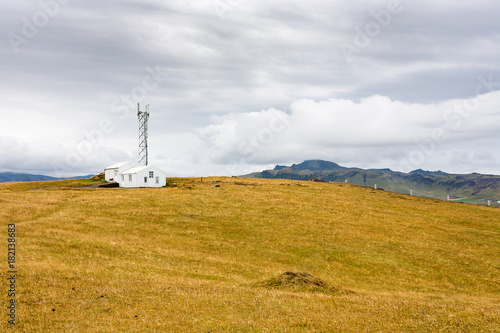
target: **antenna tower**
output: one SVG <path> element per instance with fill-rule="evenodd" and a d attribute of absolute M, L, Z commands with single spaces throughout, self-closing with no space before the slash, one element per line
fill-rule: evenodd
<path fill-rule="evenodd" d="M 148 131 L 149 109 L 149 105 L 146 105 L 146 111 L 140 111 L 140 106 L 138 102 L 137 106 L 138 108 L 139 130 L 139 164 L 147 166 L 148 164 L 148 145 L 147 141 L 148 137 Z"/>

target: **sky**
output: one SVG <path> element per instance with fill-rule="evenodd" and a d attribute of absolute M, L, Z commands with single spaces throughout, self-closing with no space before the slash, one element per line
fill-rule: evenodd
<path fill-rule="evenodd" d="M 138 133 L 137 102 L 142 112 L 149 103 L 149 162 L 172 176 L 233 176 L 314 159 L 328 160 L 347 167 L 384 168 L 405 172 L 416 169 L 439 170 L 451 173 L 500 173 L 500 8 L 497 1 L 361 0 L 180 0 L 162 1 L 56 0 L 22 1 L 4 0 L 0 5 L 0 68 L 1 72 L 0 171 L 25 172 L 62 177 L 101 173 L 106 166 L 123 161 L 138 160 Z"/>

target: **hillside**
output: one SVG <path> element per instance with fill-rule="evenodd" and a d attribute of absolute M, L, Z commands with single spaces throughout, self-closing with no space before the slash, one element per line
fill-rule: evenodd
<path fill-rule="evenodd" d="M 3 172 L 0 175 L 0 183 L 7 182 L 20 182 L 43 181 L 52 181 L 66 179 L 85 179 L 91 177 L 91 175 L 82 176 L 65 178 L 59 178 L 42 175 L 38 175 L 25 173 Z"/>
<path fill-rule="evenodd" d="M 0 246 L 7 250 L 7 224 L 16 223 L 17 302 L 17 332 L 403 332 L 495 332 L 500 326 L 500 214 L 498 209 L 415 197 L 346 184 L 239 178 L 204 178 L 200 179 L 168 179 L 168 187 L 157 189 L 91 189 L 92 181 L 49 182 L 34 188 L 31 183 L 0 183 L 0 215 L 4 233 Z M 7 298 L 8 282 L 4 277 L 0 285 Z M 5 317 L 0 324 L 4 330 L 8 325 Z"/>
<path fill-rule="evenodd" d="M 278 166 L 273 170 L 253 173 L 241 177 L 275 179 L 309 180 L 314 179 L 329 182 L 347 182 L 356 185 L 381 188 L 387 191 L 409 194 L 445 200 L 449 194 L 452 200 L 461 200 L 469 202 L 478 201 L 484 203 L 488 200 L 495 202 L 500 200 L 500 176 L 494 175 L 485 175 L 476 173 L 459 175 L 455 174 L 448 174 L 441 171 L 433 172 L 416 170 L 409 173 L 395 172 L 388 169 L 375 169 L 345 168 L 335 163 L 318 160 L 311 160 L 289 166 Z"/>

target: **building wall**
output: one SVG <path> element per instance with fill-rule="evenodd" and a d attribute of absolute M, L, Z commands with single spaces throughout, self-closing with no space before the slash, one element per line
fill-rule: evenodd
<path fill-rule="evenodd" d="M 116 178 L 115 176 L 115 172 L 118 172 L 118 169 L 105 169 L 105 180 L 109 182 L 114 182 L 112 181 L 118 182 L 117 176 Z"/>
<path fill-rule="evenodd" d="M 137 174 L 123 174 L 121 175 L 120 176 L 120 187 L 139 187 L 135 184 L 137 184 Z"/>
<path fill-rule="evenodd" d="M 131 162 L 126 163 L 121 166 L 117 168 L 115 168 L 105 169 L 105 177 L 106 181 L 111 182 L 117 182 L 120 184 L 122 178 L 121 178 L 120 174 L 133 167 L 137 165 L 137 163 L 133 161 L 129 161 Z"/>

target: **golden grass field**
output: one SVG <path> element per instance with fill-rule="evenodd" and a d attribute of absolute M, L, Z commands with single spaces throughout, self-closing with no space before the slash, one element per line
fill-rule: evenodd
<path fill-rule="evenodd" d="M 0 329 L 30 332 L 500 332 L 500 209 L 413 197 L 345 184 L 230 178 L 169 179 L 168 187 L 159 189 L 102 189 L 86 188 L 92 181 L 69 181 L 42 183 L 0 183 L 0 217 L 2 224 L 3 271 L 7 273 L 7 224 L 16 223 L 17 315 L 15 328 L 7 323 L 8 280 L 4 278 L 1 285 L 5 307 Z M 329 287 L 280 282 L 284 272 L 304 272 L 319 279 Z"/>

